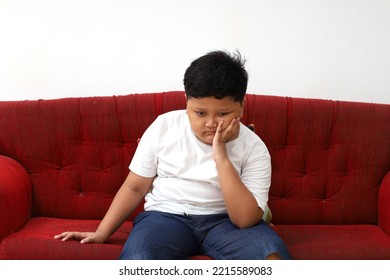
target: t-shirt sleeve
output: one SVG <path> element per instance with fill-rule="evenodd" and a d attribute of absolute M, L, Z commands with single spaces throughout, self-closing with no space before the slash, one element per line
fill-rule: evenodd
<path fill-rule="evenodd" d="M 129 166 L 130 170 L 138 175 L 145 177 L 153 177 L 157 175 L 157 158 L 155 150 L 156 142 L 157 137 L 160 129 L 160 120 L 158 117 L 147 129 L 142 136 L 139 143 L 131 162 Z"/>
<path fill-rule="evenodd" d="M 268 151 L 265 145 L 261 142 L 253 146 L 252 150 L 246 162 L 242 171 L 241 178 L 242 181 L 245 185 L 251 192 L 255 198 L 259 207 L 264 211 L 268 208 L 267 204 L 268 200 L 268 196 L 271 180 L 271 159 Z"/>

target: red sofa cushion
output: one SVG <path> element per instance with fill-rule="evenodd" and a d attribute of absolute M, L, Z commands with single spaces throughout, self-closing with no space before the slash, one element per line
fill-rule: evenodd
<path fill-rule="evenodd" d="M 270 151 L 272 163 L 272 180 L 269 205 L 272 211 L 274 224 L 378 224 L 378 194 L 381 181 L 390 168 L 390 105 L 353 102 L 344 102 L 325 100 L 247 95 L 247 119 L 256 124 L 256 132 L 263 139 Z"/>
<path fill-rule="evenodd" d="M 81 231 L 94 231 L 99 224 L 100 220 L 77 220 L 67 219 L 45 218 L 32 218 L 22 230 L 11 235 L 2 241 L 0 249 L 0 259 L 17 259 L 21 260 L 28 259 L 38 259 L 42 260 L 59 259 L 87 259 L 91 260 L 108 259 L 118 259 L 124 244 L 132 227 L 132 222 L 125 222 L 109 239 L 106 244 L 81 244 L 77 241 L 70 241 L 64 242 L 54 239 L 54 235 L 66 231 L 74 230 Z"/>
<path fill-rule="evenodd" d="M 28 260 L 32 259 L 45 260 L 106 260 L 104 259 L 114 260 L 118 259 L 125 243 L 132 228 L 132 222 L 127 220 L 109 239 L 105 244 L 82 244 L 77 241 L 68 241 L 64 242 L 54 239 L 54 235 L 62 232 L 71 230 L 84 231 L 94 231 L 101 221 L 97 220 L 75 220 L 67 219 L 45 218 L 32 218 L 23 229 L 9 236 L 1 242 L 0 251 L 0 259 L 17 260 Z M 202 255 L 195 255 L 189 259 L 200 260 L 211 259 L 210 257 Z"/>
<path fill-rule="evenodd" d="M 313 260 L 342 260 L 356 260 L 360 259 L 365 260 L 379 259 L 386 260 L 390 260 L 390 236 L 385 233 L 380 227 L 373 225 L 278 225 L 274 227 L 276 231 L 279 234 L 286 244 L 293 259 Z"/>
<path fill-rule="evenodd" d="M 31 183 L 29 175 L 25 169 L 20 163 L 13 159 L 0 154 L 0 201 L 1 205 L 0 210 L 0 240 L 10 234 L 10 233 L 20 229 L 29 219 L 31 215 L 31 197 L 32 199 Z"/>

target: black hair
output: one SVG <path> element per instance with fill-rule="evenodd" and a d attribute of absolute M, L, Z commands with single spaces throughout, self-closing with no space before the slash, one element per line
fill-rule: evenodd
<path fill-rule="evenodd" d="M 229 96 L 236 102 L 242 102 L 246 94 L 248 79 L 248 74 L 244 67 L 245 62 L 238 50 L 237 52 L 232 54 L 225 51 L 213 51 L 193 61 L 186 71 L 183 80 L 187 99 L 192 98 L 214 97 L 220 99 Z"/>

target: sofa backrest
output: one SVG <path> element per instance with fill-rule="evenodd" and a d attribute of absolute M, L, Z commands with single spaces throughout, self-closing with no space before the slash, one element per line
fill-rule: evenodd
<path fill-rule="evenodd" d="M 326 224 L 377 223 L 378 193 L 380 182 L 390 167 L 390 105 L 267 96 L 248 94 L 242 123 L 255 123 L 257 133 L 267 145 L 271 154 L 273 171 L 269 205 L 272 211 L 274 223 L 295 224 Z M 51 100 L 0 102 L 0 154 L 9 156 L 19 161 L 29 172 L 33 187 L 32 215 L 65 218 L 90 219 L 102 219 L 116 192 L 128 174 L 128 166 L 137 146 L 137 140 L 158 115 L 168 111 L 185 108 L 184 91 L 105 97 L 68 98 Z"/>
<path fill-rule="evenodd" d="M 381 181 L 390 168 L 390 105 L 335 101 L 312 99 L 258 96 L 248 96 L 247 107 L 247 119 L 256 124 L 256 132 L 268 146 L 272 160 L 272 181 L 269 205 L 273 215 L 273 222 L 281 224 L 348 224 L 361 223 L 378 224 L 378 192 Z"/>
<path fill-rule="evenodd" d="M 45 216 L 63 218 L 92 219 L 101 219 L 107 210 L 115 194 L 128 174 L 128 166 L 137 146 L 137 140 L 152 122 L 167 106 L 185 108 L 185 100 L 173 98 L 165 105 L 161 93 L 157 94 L 133 94 L 125 96 L 103 97 L 69 98 L 50 100 L 24 101 L 0 102 L 0 154 L 14 158 L 26 168 L 30 175 L 33 188 L 32 216 Z M 141 205 L 138 210 L 142 209 Z"/>

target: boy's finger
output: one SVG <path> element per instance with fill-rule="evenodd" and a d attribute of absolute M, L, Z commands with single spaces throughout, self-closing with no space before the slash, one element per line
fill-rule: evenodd
<path fill-rule="evenodd" d="M 232 119 L 227 128 L 225 130 L 227 134 L 229 132 L 235 130 L 238 123 L 238 120 L 236 119 Z"/>
<path fill-rule="evenodd" d="M 217 138 L 219 139 L 222 132 L 223 132 L 223 127 L 222 129 L 223 125 L 223 121 L 219 122 L 219 123 L 216 130 L 215 136 L 219 137 Z"/>
<path fill-rule="evenodd" d="M 223 121 L 220 121 L 217 128 L 217 132 L 221 132 L 222 130 Z"/>
<path fill-rule="evenodd" d="M 85 238 L 81 240 L 80 243 L 85 244 L 89 242 L 89 238 Z"/>
<path fill-rule="evenodd" d="M 54 236 L 55 239 L 59 239 L 64 237 L 68 232 L 65 232 Z"/>
<path fill-rule="evenodd" d="M 220 141 L 221 137 L 222 127 L 223 121 L 219 122 L 219 123 L 217 127 L 216 132 L 213 139 L 213 144 Z"/>

